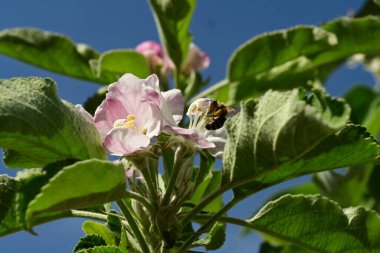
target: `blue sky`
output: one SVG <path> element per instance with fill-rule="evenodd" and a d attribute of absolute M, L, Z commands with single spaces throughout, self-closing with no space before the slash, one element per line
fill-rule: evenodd
<path fill-rule="evenodd" d="M 353 0 L 338 1 L 324 0 L 315 1 L 295 0 L 290 1 L 274 0 L 242 0 L 238 1 L 218 0 L 198 1 L 191 28 L 195 43 L 210 55 L 211 66 L 204 74 L 212 77 L 212 84 L 224 78 L 229 55 L 242 43 L 256 35 L 301 24 L 320 24 L 325 21 L 345 15 L 349 12 L 357 10 L 363 1 Z M 138 0 L 113 0 L 107 1 L 91 0 L 73 0 L 59 1 L 37 0 L 32 1 L 22 0 L 2 1 L 0 20 L 0 29 L 15 27 L 34 27 L 65 34 L 76 42 L 89 44 L 99 51 L 121 48 L 133 48 L 140 42 L 146 40 L 158 40 L 154 22 L 146 1 Z M 83 234 L 80 219 L 66 219 L 36 227 L 39 236 L 33 236 L 23 231 L 0 239 L 1 252 L 13 253 L 30 252 L 51 252 L 62 253 L 71 252 L 76 242 Z M 51 77 L 57 82 L 60 96 L 74 104 L 82 103 L 100 87 L 95 84 L 76 80 L 47 72 L 0 55 L 0 75 L 2 79 L 20 76 L 36 76 Z M 340 95 L 352 84 L 360 83 L 373 84 L 374 82 L 370 75 L 359 69 L 348 71 L 343 66 L 328 81 L 327 88 L 333 95 Z M 216 252 L 230 252 L 235 249 L 238 253 L 258 252 L 258 235 L 250 235 L 242 239 L 238 227 L 228 226 L 228 238 L 224 247 Z M 250 198 L 229 213 L 233 216 L 247 217 L 261 205 L 262 201 L 281 186 Z M 0 162 L 0 174 L 10 172 Z M 300 180 L 286 183 L 287 186 L 295 184 Z"/>

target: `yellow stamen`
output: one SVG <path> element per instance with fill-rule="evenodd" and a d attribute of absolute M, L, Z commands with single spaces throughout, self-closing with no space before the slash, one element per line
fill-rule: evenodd
<path fill-rule="evenodd" d="M 135 115 L 133 114 L 131 114 L 127 116 L 127 121 L 134 121 L 135 119 Z"/>
<path fill-rule="evenodd" d="M 135 128 L 135 123 L 134 125 L 135 119 L 135 115 L 131 114 L 129 115 L 128 115 L 126 120 L 127 120 L 124 124 L 125 127 L 130 128 Z"/>
<path fill-rule="evenodd" d="M 135 126 L 134 127 L 134 122 L 132 121 L 128 121 L 124 123 L 124 126 L 128 128 L 134 128 Z"/>

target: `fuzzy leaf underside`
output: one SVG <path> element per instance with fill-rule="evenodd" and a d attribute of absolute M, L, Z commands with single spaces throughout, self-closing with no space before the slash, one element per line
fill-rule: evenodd
<path fill-rule="evenodd" d="M 34 167 L 39 164 L 41 167 L 53 162 L 64 159 L 74 159 L 83 160 L 93 158 L 105 158 L 105 153 L 102 144 L 100 136 L 94 124 L 86 118 L 72 105 L 65 101 L 62 101 L 58 98 L 56 84 L 51 79 L 45 78 L 29 77 L 31 78 L 15 78 L 7 80 L 0 80 L 0 123 L 0 147 L 10 151 L 5 155 L 5 161 L 9 162 L 8 166 L 17 167 Z"/>
<path fill-rule="evenodd" d="M 270 91 L 257 101 L 252 100 L 243 104 L 240 114 L 228 121 L 226 127 L 229 135 L 225 149 L 223 163 L 224 168 L 223 173 L 224 184 L 231 183 L 236 184 L 235 195 L 243 194 L 258 190 L 294 177 L 344 166 L 370 162 L 377 158 L 380 152 L 380 147 L 365 129 L 354 125 L 346 125 L 350 111 L 344 101 L 333 99 L 321 94 L 305 98 L 300 90 L 287 91 L 289 92 Z"/>

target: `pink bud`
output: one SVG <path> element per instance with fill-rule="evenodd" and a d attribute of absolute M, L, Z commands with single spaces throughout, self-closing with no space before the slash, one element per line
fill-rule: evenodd
<path fill-rule="evenodd" d="M 192 70 L 200 71 L 206 69 L 210 64 L 210 59 L 207 53 L 204 52 L 199 49 L 195 44 L 191 43 L 190 46 L 188 54 L 184 62 L 183 62 L 181 70 L 184 75 L 188 75 L 190 74 Z"/>

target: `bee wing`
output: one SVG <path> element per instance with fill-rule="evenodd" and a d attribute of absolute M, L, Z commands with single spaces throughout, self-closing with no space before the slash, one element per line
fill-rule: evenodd
<path fill-rule="evenodd" d="M 232 107 L 228 106 L 227 107 L 227 112 L 230 114 L 234 115 L 238 113 L 240 111 Z"/>

